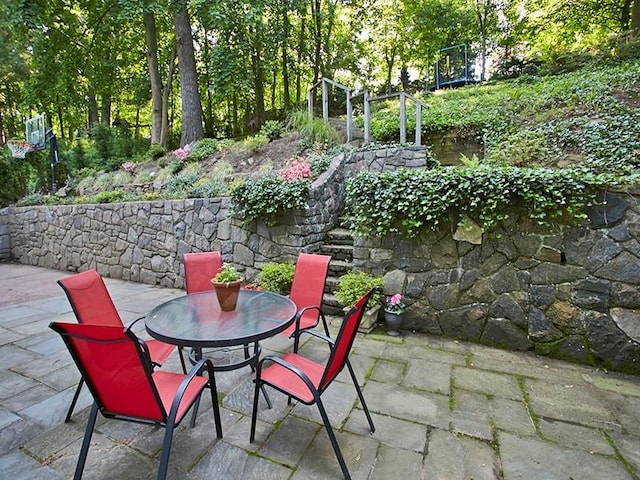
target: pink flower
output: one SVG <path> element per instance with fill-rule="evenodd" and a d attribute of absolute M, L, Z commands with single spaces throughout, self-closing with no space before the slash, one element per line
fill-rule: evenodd
<path fill-rule="evenodd" d="M 174 149 L 173 153 L 178 159 L 183 160 L 184 160 L 189 156 L 190 152 L 190 148 L 189 144 L 188 144 L 183 147 L 175 150 Z"/>
<path fill-rule="evenodd" d="M 278 173 L 278 177 L 283 180 L 288 181 L 292 181 L 296 179 L 303 178 L 309 178 L 312 176 L 311 167 L 309 163 L 301 159 L 293 159 L 289 165 L 284 169 L 280 170 Z"/>
<path fill-rule="evenodd" d="M 392 313 L 399 314 L 403 313 L 406 307 L 402 295 L 399 293 L 393 295 L 385 297 L 385 305 L 384 307 L 385 311 Z"/>

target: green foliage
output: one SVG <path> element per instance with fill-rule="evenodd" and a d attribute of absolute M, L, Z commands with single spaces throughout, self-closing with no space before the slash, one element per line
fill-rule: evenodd
<path fill-rule="evenodd" d="M 380 299 L 380 293 L 384 286 L 383 277 L 374 275 L 363 271 L 353 271 L 340 277 L 338 281 L 338 287 L 334 293 L 342 307 L 350 307 L 359 299 L 372 288 L 376 288 L 377 292 L 371 298 L 369 302 L 369 307 L 379 303 Z"/>
<path fill-rule="evenodd" d="M 248 137 L 241 143 L 240 148 L 253 152 L 258 152 L 265 144 L 269 143 L 269 139 L 263 135 L 260 134 Z"/>
<path fill-rule="evenodd" d="M 147 152 L 147 156 L 151 159 L 156 160 L 160 158 L 166 154 L 167 153 L 165 148 L 161 145 L 156 143 L 154 143 L 149 146 L 149 148 Z"/>
<path fill-rule="evenodd" d="M 230 192 L 231 198 L 232 213 L 246 223 L 259 219 L 268 224 L 275 224 L 276 217 L 285 212 L 306 207 L 309 184 L 308 180 L 298 179 L 291 181 L 284 181 L 273 175 L 268 175 L 254 180 L 250 180 L 234 185 Z"/>
<path fill-rule="evenodd" d="M 289 293 L 292 285 L 295 266 L 292 262 L 285 262 L 281 263 L 275 262 L 269 262 L 264 265 L 258 276 L 258 282 L 261 288 L 267 291 L 274 292 L 285 295 Z"/>
<path fill-rule="evenodd" d="M 217 273 L 213 279 L 215 282 L 222 283 L 228 283 L 237 281 L 242 279 L 242 277 L 239 273 L 236 268 L 231 265 L 225 262 L 222 266 L 221 270 Z"/>
<path fill-rule="evenodd" d="M 109 191 L 99 192 L 93 196 L 93 203 L 116 203 L 124 201 L 126 198 L 126 193 L 122 190 L 111 190 Z"/>
<path fill-rule="evenodd" d="M 560 170 L 483 165 L 476 168 L 448 167 L 431 170 L 414 170 L 402 169 L 382 173 L 360 172 L 348 181 L 346 189 L 346 203 L 352 230 L 361 236 L 382 236 L 390 234 L 401 234 L 413 237 L 428 229 L 436 230 L 447 221 L 457 222 L 458 215 L 465 214 L 480 224 L 485 232 L 494 228 L 514 211 L 526 212 L 527 216 L 543 226 L 562 218 L 565 223 L 576 223 L 585 218 L 584 209 L 595 202 L 595 194 L 599 189 L 618 185 L 623 181 L 635 181 L 633 176 L 621 178 L 611 173 L 598 173 L 586 167 Z"/>
<path fill-rule="evenodd" d="M 213 154 L 219 150 L 219 142 L 215 139 L 210 138 L 206 138 L 197 142 L 192 148 L 189 154 L 188 159 L 198 161 L 202 160 Z"/>
<path fill-rule="evenodd" d="M 273 120 L 269 120 L 262 126 L 261 130 L 261 134 L 267 137 L 271 141 L 281 138 L 284 132 L 284 128 L 280 121 Z"/>
<path fill-rule="evenodd" d="M 304 144 L 309 147 L 316 145 L 331 146 L 341 142 L 340 134 L 331 125 L 320 118 L 309 116 L 308 111 L 298 111 L 292 113 L 289 117 L 287 127 L 288 129 L 298 131 L 302 135 Z"/>

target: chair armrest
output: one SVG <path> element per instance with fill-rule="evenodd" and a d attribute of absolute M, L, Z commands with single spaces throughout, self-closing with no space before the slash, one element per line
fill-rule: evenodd
<path fill-rule="evenodd" d="M 300 330 L 300 335 L 304 334 L 308 334 L 323 340 L 330 344 L 329 345 L 332 349 L 335 344 L 335 339 L 333 339 L 325 335 L 312 330 L 302 330 L 301 332 Z"/>
<path fill-rule="evenodd" d="M 317 310 L 320 316 L 324 314 L 322 312 L 319 306 L 305 306 L 297 311 L 295 318 L 295 329 L 292 333 L 289 338 L 291 338 L 296 335 L 300 332 L 300 321 L 303 314 L 310 310 Z"/>
<path fill-rule="evenodd" d="M 215 381 L 212 362 L 207 359 L 202 359 L 197 362 L 186 376 L 181 383 L 174 397 L 169 414 L 169 419 L 174 423 L 178 409 L 186 390 L 195 377 L 199 375 L 205 366 L 208 373 L 210 383 L 211 381 L 215 386 Z"/>
<path fill-rule="evenodd" d="M 318 400 L 319 394 L 316 388 L 311 381 L 307 375 L 301 370 L 288 362 L 287 362 L 280 357 L 273 355 L 267 355 L 259 361 L 256 371 L 256 378 L 260 379 L 263 366 L 265 361 L 269 361 L 277 364 L 290 371 L 301 379 L 313 394 L 315 399 Z"/>

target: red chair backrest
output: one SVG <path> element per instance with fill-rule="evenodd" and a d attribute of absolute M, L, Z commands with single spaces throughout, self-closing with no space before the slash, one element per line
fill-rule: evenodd
<path fill-rule="evenodd" d="M 295 303 L 298 309 L 311 306 L 320 308 L 322 303 L 329 264 L 332 256 L 306 253 L 300 253 L 297 259 L 289 298 Z M 318 321 L 319 313 L 317 310 L 306 311 L 301 320 L 301 325 L 304 327 L 306 323 L 314 323 Z M 308 322 L 305 322 L 306 317 L 310 317 Z"/>
<path fill-rule="evenodd" d="M 58 284 L 62 287 L 66 294 L 79 323 L 86 323 L 100 325 L 107 325 L 123 327 L 123 323 L 103 280 L 96 270 L 90 270 L 65 277 L 58 280 Z"/>
<path fill-rule="evenodd" d="M 214 289 L 211 279 L 222 269 L 222 257 L 219 251 L 212 252 L 206 252 L 188 253 L 184 254 L 185 281 L 187 293 L 195 293 Z"/>
<path fill-rule="evenodd" d="M 151 377 L 151 365 L 148 353 L 143 348 L 134 334 L 122 327 L 54 322 L 49 327 L 61 335 L 101 411 L 106 415 L 113 414 L 161 422 L 166 420 L 167 415 Z"/>
<path fill-rule="evenodd" d="M 319 391 L 322 392 L 335 378 L 345 366 L 350 351 L 370 297 L 373 293 L 375 289 L 372 289 L 358 300 L 345 316 L 337 336 L 336 335 L 335 343 L 319 384 Z"/>

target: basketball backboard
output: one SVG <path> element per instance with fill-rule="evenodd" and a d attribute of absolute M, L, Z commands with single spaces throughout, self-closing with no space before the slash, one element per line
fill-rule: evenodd
<path fill-rule="evenodd" d="M 40 114 L 26 121 L 26 141 L 34 146 L 34 150 L 42 150 L 46 148 L 45 128 L 46 130 L 45 122 L 45 118 L 44 114 Z"/>

